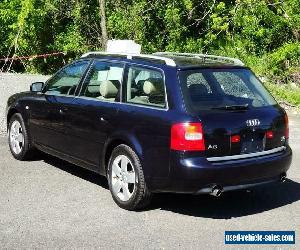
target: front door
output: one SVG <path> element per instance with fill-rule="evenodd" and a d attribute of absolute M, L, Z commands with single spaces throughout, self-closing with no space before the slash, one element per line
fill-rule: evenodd
<path fill-rule="evenodd" d="M 68 105 L 74 100 L 76 91 L 88 67 L 89 61 L 79 61 L 65 67 L 47 81 L 43 92 L 39 94 L 39 98 L 36 98 L 31 105 L 30 130 L 31 135 L 35 143 L 52 148 L 53 149 L 62 153 L 65 153 L 69 150 L 65 149 L 67 145 L 66 128 L 65 124 L 66 120 L 65 114 L 66 114 Z"/>

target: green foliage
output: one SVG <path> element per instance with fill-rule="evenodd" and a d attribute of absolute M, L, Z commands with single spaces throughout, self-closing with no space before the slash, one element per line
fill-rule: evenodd
<path fill-rule="evenodd" d="M 284 45 L 274 52 L 269 55 L 268 62 L 268 67 L 272 75 L 286 75 L 291 68 L 295 67 L 300 66 L 300 43 L 289 43 Z"/>
<path fill-rule="evenodd" d="M 259 54 L 272 50 L 277 48 L 289 40 L 292 36 L 292 31 L 288 24 L 289 22 L 287 18 L 285 18 L 280 1 L 274 0 L 272 6 L 271 1 L 241 0 L 237 7 L 235 16 L 234 17 L 234 22 L 235 32 L 237 32 L 239 37 L 245 42 L 244 46 L 249 52 Z"/>
<path fill-rule="evenodd" d="M 278 101 L 285 101 L 294 105 L 297 105 L 299 108 L 300 106 L 300 90 L 299 88 L 295 88 L 289 85 L 284 86 L 276 85 L 269 83 L 265 84 L 265 85 L 267 88 Z"/>
<path fill-rule="evenodd" d="M 108 35 L 110 39 L 132 39 L 141 44 L 144 52 L 169 51 L 203 53 L 210 53 L 240 58 L 258 74 L 265 77 L 271 82 L 278 84 L 292 84 L 300 87 L 300 0 L 205 0 L 201 1 L 195 0 L 106 0 L 106 11 Z M 59 68 L 64 63 L 72 60 L 88 50 L 101 50 L 101 36 L 99 6 L 99 0 L 1 0 L 0 5 L 0 58 L 8 56 L 22 56 L 49 53 L 59 51 L 66 52 L 65 56 L 52 57 L 45 60 L 41 59 L 26 60 L 22 62 L 14 62 L 11 69 L 17 71 L 26 71 L 50 74 Z M 3 65 L 3 60 L 0 64 L 0 70 Z M 278 89 L 276 84 L 273 92 Z"/>

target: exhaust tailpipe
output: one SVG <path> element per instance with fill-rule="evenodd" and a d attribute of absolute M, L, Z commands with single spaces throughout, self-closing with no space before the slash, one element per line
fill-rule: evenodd
<path fill-rule="evenodd" d="M 280 178 L 280 182 L 283 183 L 286 181 L 286 177 L 287 177 L 286 173 L 282 173 L 284 174 L 281 174 Z"/>
<path fill-rule="evenodd" d="M 223 189 L 219 186 L 214 186 L 212 189 L 210 194 L 213 196 L 218 197 L 220 197 L 223 191 Z"/>

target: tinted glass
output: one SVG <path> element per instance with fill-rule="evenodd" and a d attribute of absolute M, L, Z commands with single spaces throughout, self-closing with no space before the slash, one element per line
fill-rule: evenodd
<path fill-rule="evenodd" d="M 120 89 L 122 79 L 123 75 L 123 65 L 121 64 L 105 62 L 97 61 L 93 65 L 91 71 L 89 75 L 87 84 L 82 94 L 83 96 L 95 98 L 102 100 L 114 101 L 119 99 Z"/>
<path fill-rule="evenodd" d="M 46 89 L 46 93 L 51 94 L 57 94 L 74 95 L 76 89 L 78 85 L 88 66 L 88 62 L 86 61 L 82 61 L 84 62 L 78 62 L 66 67 L 59 72 L 50 79 L 47 83 Z"/>
<path fill-rule="evenodd" d="M 129 69 L 127 81 L 127 96 L 126 98 L 127 102 L 133 103 L 150 106 L 161 107 L 166 107 L 165 94 L 165 88 L 163 74 L 159 71 L 145 68 L 137 67 L 130 67 Z"/>
<path fill-rule="evenodd" d="M 250 70 L 246 69 L 201 69 L 197 70 L 178 71 L 179 77 L 184 96 L 185 101 L 188 107 L 192 108 L 193 110 L 210 109 L 229 106 L 247 106 L 247 108 L 253 108 L 267 106 L 277 104 L 274 99 Z"/>

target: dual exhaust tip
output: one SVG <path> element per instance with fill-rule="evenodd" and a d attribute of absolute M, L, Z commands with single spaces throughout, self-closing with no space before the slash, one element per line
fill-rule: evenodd
<path fill-rule="evenodd" d="M 211 195 L 215 197 L 219 197 L 221 196 L 223 192 L 223 188 L 221 186 L 217 185 L 216 185 L 212 187 L 210 194 Z M 286 173 L 282 173 L 280 176 L 280 182 L 283 183 L 286 181 L 287 175 Z"/>
<path fill-rule="evenodd" d="M 286 181 L 287 175 L 286 173 L 282 173 L 280 176 L 280 182 L 283 183 Z"/>
<path fill-rule="evenodd" d="M 215 185 L 217 186 L 213 186 L 210 194 L 213 196 L 218 197 L 220 197 L 223 192 L 223 188 L 221 186 Z"/>

